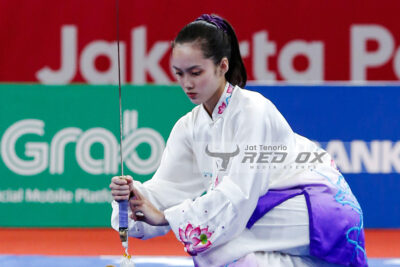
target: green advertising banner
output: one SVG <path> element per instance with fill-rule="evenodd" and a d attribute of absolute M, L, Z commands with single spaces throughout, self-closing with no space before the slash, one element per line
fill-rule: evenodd
<path fill-rule="evenodd" d="M 0 89 L 0 136 L 1 140 L 0 175 L 0 227 L 110 227 L 111 197 L 108 186 L 112 177 L 120 174 L 119 143 L 119 123 L 118 88 L 114 86 L 100 86 L 78 85 L 63 86 L 21 85 L 1 84 Z M 192 109 L 193 105 L 178 86 L 123 86 L 122 98 L 124 129 L 124 159 L 125 173 L 132 175 L 136 180 L 144 181 L 150 178 L 157 168 L 167 139 L 174 124 L 178 119 Z"/>

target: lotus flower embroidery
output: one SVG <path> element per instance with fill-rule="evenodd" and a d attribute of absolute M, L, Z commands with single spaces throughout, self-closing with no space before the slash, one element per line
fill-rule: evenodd
<path fill-rule="evenodd" d="M 186 252 L 188 252 L 191 256 L 195 256 L 199 253 L 204 251 L 209 248 L 212 244 L 209 239 L 213 233 L 208 231 L 208 227 L 202 229 L 199 227 L 194 228 L 190 223 L 186 226 L 186 229 L 179 228 L 179 234 L 180 240 L 184 243 Z"/>

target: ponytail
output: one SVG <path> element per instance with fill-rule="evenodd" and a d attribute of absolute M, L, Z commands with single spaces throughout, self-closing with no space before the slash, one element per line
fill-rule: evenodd
<path fill-rule="evenodd" d="M 229 60 L 229 69 L 225 76 L 228 81 L 232 84 L 243 88 L 246 84 L 247 78 L 246 70 L 241 56 L 239 45 L 236 35 L 232 27 L 229 22 L 224 19 L 224 22 L 227 26 L 227 33 L 230 37 L 231 49 L 231 56 Z"/>
<path fill-rule="evenodd" d="M 172 44 L 172 48 L 177 44 L 189 42 L 198 42 L 203 52 L 204 57 L 212 59 L 215 65 L 220 63 L 223 57 L 227 58 L 229 62 L 229 67 L 228 71 L 225 75 L 226 80 L 232 84 L 241 87 L 245 86 L 247 79 L 246 70 L 240 53 L 239 44 L 235 33 L 229 22 L 222 18 L 216 15 L 210 15 L 204 14 L 194 21 L 186 25 L 178 34 Z"/>

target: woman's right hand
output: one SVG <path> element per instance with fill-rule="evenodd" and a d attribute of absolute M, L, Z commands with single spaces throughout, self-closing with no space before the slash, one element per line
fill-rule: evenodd
<path fill-rule="evenodd" d="M 109 188 L 111 189 L 111 193 L 115 201 L 128 200 L 133 189 L 133 179 L 130 175 L 126 175 L 124 176 L 116 176 L 112 178 Z"/>

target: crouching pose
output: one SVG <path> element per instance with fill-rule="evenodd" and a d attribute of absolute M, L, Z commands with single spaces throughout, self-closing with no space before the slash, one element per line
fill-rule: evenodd
<path fill-rule="evenodd" d="M 113 196 L 112 226 L 118 230 L 118 200 L 129 199 L 130 207 L 129 236 L 145 239 L 165 234 L 171 229 L 193 259 L 195 266 L 333 266 L 337 265 L 354 266 L 367 266 L 367 260 L 364 245 L 363 216 L 361 209 L 344 178 L 329 155 L 310 140 L 294 133 L 282 115 L 270 101 L 258 93 L 243 89 L 247 79 L 235 32 L 227 21 L 215 15 L 203 15 L 180 30 L 172 46 L 171 63 L 179 83 L 191 101 L 197 105 L 193 110 L 178 120 L 170 134 L 160 165 L 152 179 L 142 184 L 129 178 L 125 179 L 114 177 L 110 186 Z M 139 210 L 143 216 L 137 216 Z"/>

